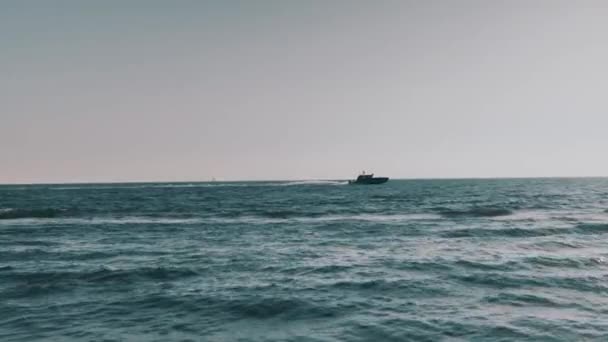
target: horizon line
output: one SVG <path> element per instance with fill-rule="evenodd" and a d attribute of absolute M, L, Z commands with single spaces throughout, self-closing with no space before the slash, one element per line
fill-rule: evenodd
<path fill-rule="evenodd" d="M 179 180 L 175 181 L 165 180 L 155 180 L 151 181 L 139 180 L 113 181 L 75 181 L 53 182 L 38 182 L 24 183 L 20 182 L 12 183 L 0 183 L 0 186 L 18 186 L 41 185 L 63 185 L 106 184 L 163 184 L 208 183 L 233 183 L 256 182 L 287 182 L 310 181 L 346 181 L 352 178 L 336 178 L 332 179 L 310 178 L 305 179 L 256 179 L 216 180 Z M 514 179 L 581 179 L 608 178 L 608 176 L 474 176 L 472 177 L 416 177 L 394 178 L 389 178 L 389 180 L 408 180 L 412 181 L 417 180 L 491 180 Z"/>

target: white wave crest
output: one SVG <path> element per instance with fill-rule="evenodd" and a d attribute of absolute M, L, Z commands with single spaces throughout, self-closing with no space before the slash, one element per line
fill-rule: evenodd
<path fill-rule="evenodd" d="M 265 224 L 310 223 L 336 222 L 343 221 L 357 221 L 374 222 L 395 223 L 411 221 L 417 221 L 441 219 L 440 215 L 419 213 L 421 214 L 398 214 L 386 215 L 366 214 L 344 215 L 332 215 L 316 217 L 267 218 L 252 216 L 243 216 L 231 218 L 221 217 L 184 218 L 150 217 L 123 217 L 119 218 L 105 217 L 79 218 L 25 218 L 9 220 L 0 220 L 0 225 L 30 226 L 53 225 L 134 225 L 144 224 L 167 225 L 226 224 L 246 224 L 261 225 Z"/>
<path fill-rule="evenodd" d="M 507 216 L 493 217 L 490 219 L 497 221 L 523 221 L 546 222 L 601 222 L 599 223 L 608 222 L 608 213 L 602 212 L 595 210 L 574 211 L 562 210 L 521 210 Z"/>

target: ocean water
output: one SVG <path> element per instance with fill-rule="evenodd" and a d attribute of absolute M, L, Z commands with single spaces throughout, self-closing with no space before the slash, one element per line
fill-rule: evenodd
<path fill-rule="evenodd" d="M 0 186 L 0 341 L 526 341 L 551 341 L 608 340 L 608 179 L 499 179 L 495 180 L 394 180 L 379 186 L 350 186 L 338 181 L 296 182 L 48 185 Z"/>

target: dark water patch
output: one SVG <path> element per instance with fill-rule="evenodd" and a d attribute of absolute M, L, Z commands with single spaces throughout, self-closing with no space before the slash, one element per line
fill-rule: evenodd
<path fill-rule="evenodd" d="M 259 211 L 255 212 L 256 215 L 264 218 L 279 219 L 284 219 L 296 217 L 317 217 L 321 215 L 321 213 L 317 213 L 313 212 L 307 213 L 289 210 L 266 210 L 264 211 Z"/>
<path fill-rule="evenodd" d="M 497 295 L 485 297 L 482 301 L 487 303 L 503 305 L 518 306 L 528 306 L 532 305 L 537 306 L 544 306 L 555 307 L 561 305 L 547 298 L 537 295 L 529 294 L 501 293 Z"/>
<path fill-rule="evenodd" d="M 36 246 L 47 247 L 61 245 L 59 244 L 61 243 L 52 241 L 44 240 L 18 240 L 14 239 L 12 240 L 0 240 L 0 246 Z"/>
<path fill-rule="evenodd" d="M 355 210 L 341 209 L 335 209 L 325 208 L 322 210 L 311 210 L 307 211 L 287 210 L 269 210 L 246 212 L 246 215 L 250 215 L 263 218 L 276 219 L 304 219 L 330 217 L 334 215 L 342 215 L 365 214 L 373 214 L 378 212 L 368 209 Z"/>
<path fill-rule="evenodd" d="M 30 249 L 16 250 L 8 250 L 0 251 L 0 260 L 7 261 L 37 260 L 54 260 L 59 259 L 64 256 L 64 253 L 55 252 L 49 251 L 45 249 L 35 248 L 28 248 Z"/>
<path fill-rule="evenodd" d="M 4 267 L 0 267 L 0 272 L 14 271 L 14 267 L 10 266 L 2 266 Z"/>
<path fill-rule="evenodd" d="M 580 224 L 576 226 L 576 230 L 581 233 L 588 234 L 601 234 L 608 233 L 608 223 L 600 223 L 596 224 L 588 223 L 583 223 L 585 224 Z"/>
<path fill-rule="evenodd" d="M 335 283 L 317 288 L 322 289 L 329 286 L 332 290 L 347 291 L 365 292 L 369 291 L 375 293 L 391 293 L 398 294 L 402 297 L 417 298 L 434 297 L 448 294 L 440 285 L 442 284 L 432 280 L 393 280 L 375 279 L 377 280 L 357 281 L 339 281 Z"/>
<path fill-rule="evenodd" d="M 467 320 L 453 319 L 426 319 L 422 317 L 414 318 L 392 318 L 389 314 L 390 318 L 378 319 L 371 321 L 349 321 L 348 324 L 350 328 L 343 338 L 348 341 L 421 341 L 425 342 L 442 341 L 513 341 L 525 340 L 533 335 L 508 328 L 496 335 L 491 335 L 496 332 L 495 326 L 487 324 L 474 324 Z M 513 339 L 516 335 L 520 339 Z"/>
<path fill-rule="evenodd" d="M 167 294 L 155 293 L 147 294 L 135 296 L 126 300 L 109 304 L 108 306 L 113 310 L 117 312 L 124 311 L 129 311 L 133 310 L 144 311 L 159 309 L 165 310 L 167 312 L 177 309 L 187 312 L 196 312 L 204 308 L 204 305 L 214 304 L 209 300 L 205 300 L 201 301 L 201 298 L 193 295 L 173 296 Z"/>
<path fill-rule="evenodd" d="M 461 275 L 455 274 L 450 276 L 464 283 L 487 287 L 500 288 L 517 288 L 529 286 L 542 286 L 547 284 L 533 278 L 529 278 L 513 276 L 508 276 L 504 274 L 496 273 L 473 273 L 475 274 Z"/>
<path fill-rule="evenodd" d="M 387 260 L 382 263 L 382 267 L 388 267 L 393 268 L 398 270 L 417 271 L 425 273 L 430 272 L 440 272 L 449 271 L 453 270 L 452 263 L 446 260 L 442 259 L 430 261 L 407 261 Z"/>
<path fill-rule="evenodd" d="M 302 218 L 319 217 L 327 212 L 306 212 L 295 210 L 284 209 L 268 210 L 264 210 L 241 208 L 236 208 L 220 211 L 218 217 L 224 218 L 237 219 L 255 217 L 255 218 L 278 219 Z"/>
<path fill-rule="evenodd" d="M 348 219 L 349 216 L 374 215 L 395 215 L 395 213 L 373 207 L 357 208 L 339 207 L 335 208 L 319 206 L 317 210 L 302 210 L 282 209 L 270 210 L 248 209 L 244 208 L 224 210 L 220 211 L 218 215 L 213 216 L 212 218 L 247 219 L 253 218 L 274 219 L 279 219 L 283 220 L 292 219 L 321 219 L 326 218 L 331 219 L 341 217 Z M 294 204 L 294 206 L 298 206 L 302 204 Z"/>
<path fill-rule="evenodd" d="M 258 296 L 244 293 L 243 295 L 232 297 L 226 297 L 222 295 L 210 296 L 188 295 L 176 297 L 163 294 L 155 294 L 144 296 L 140 296 L 131 300 L 112 304 L 116 309 L 125 308 L 142 312 L 153 310 L 160 310 L 165 314 L 173 312 L 204 314 L 211 314 L 221 317 L 227 315 L 233 319 L 252 319 L 256 320 L 277 319 L 289 321 L 304 319 L 331 318 L 346 314 L 353 306 L 325 301 L 313 301 L 302 298 L 275 296 Z"/>
<path fill-rule="evenodd" d="M 322 274 L 337 274 L 343 272 L 347 272 L 353 269 L 353 266 L 341 265 L 324 265 L 326 266 L 315 267 L 307 270 L 303 270 L 297 274 L 304 274 L 302 273 L 309 274 L 307 273 Z"/>
<path fill-rule="evenodd" d="M 20 219 L 25 218 L 52 218 L 63 217 L 71 213 L 75 212 L 75 209 L 64 209 L 52 208 L 30 209 L 11 209 L 13 208 L 0 211 L 0 220 Z"/>
<path fill-rule="evenodd" d="M 450 275 L 450 277 L 464 283 L 474 285 L 501 289 L 512 288 L 544 287 L 547 288 L 562 288 L 580 291 L 597 292 L 603 293 L 608 292 L 608 288 L 605 284 L 605 280 L 601 278 L 587 277 L 528 277 L 521 275 L 513 275 L 498 273 L 497 272 L 491 273 L 478 273 L 466 275 Z"/>
<path fill-rule="evenodd" d="M 102 259 L 105 260 L 114 257 L 126 254 L 118 251 L 105 252 L 103 251 L 86 251 L 85 249 L 74 251 L 69 251 L 58 249 L 47 250 L 47 249 L 30 248 L 16 251 L 0 251 L 0 259 L 7 261 L 38 260 L 58 260 L 80 262 L 88 260 Z M 128 254 L 137 255 L 145 255 L 150 254 L 149 252 L 139 251 L 136 254 L 129 250 Z"/>
<path fill-rule="evenodd" d="M 340 315 L 343 311 L 339 308 L 334 307 L 311 302 L 307 300 L 295 298 L 276 298 L 263 297 L 259 298 L 246 298 L 238 300 L 227 300 L 222 303 L 221 307 L 242 318 L 259 319 L 266 319 L 278 317 L 282 317 L 288 320 L 318 318 L 328 318 Z"/>
<path fill-rule="evenodd" d="M 444 217 L 449 218 L 455 218 L 478 217 L 495 217 L 511 215 L 514 214 L 512 210 L 506 208 L 496 207 L 473 207 L 473 208 L 462 210 L 446 208 L 437 208 L 436 211 Z"/>
<path fill-rule="evenodd" d="M 523 262 L 535 266 L 539 266 L 561 268 L 585 268 L 594 267 L 603 263 L 600 259 L 588 258 L 562 258 L 539 256 L 534 257 L 523 258 Z"/>
<path fill-rule="evenodd" d="M 350 321 L 348 323 L 349 328 L 342 337 L 346 341 L 385 341 L 389 342 L 412 341 L 428 342 L 440 340 L 438 327 L 424 320 L 406 319 L 392 319 L 384 319 L 378 322 Z"/>
<path fill-rule="evenodd" d="M 10 277 L 4 279 L 20 283 L 25 286 L 34 286 L 38 285 L 49 286 L 56 284 L 72 284 L 72 285 L 85 284 L 123 283 L 124 284 L 153 280 L 160 281 L 158 280 L 169 281 L 189 277 L 197 276 L 198 272 L 188 268 L 179 268 L 148 267 L 144 268 L 127 270 L 118 270 L 102 269 L 94 271 L 70 272 L 17 272 L 10 274 Z"/>
<path fill-rule="evenodd" d="M 547 286 L 557 288 L 562 288 L 574 290 L 584 292 L 603 293 L 604 294 L 608 293 L 608 285 L 605 278 L 591 277 L 548 277 L 542 279 L 542 283 L 548 284 Z"/>
<path fill-rule="evenodd" d="M 534 237 L 554 235 L 569 233 L 570 231 L 566 229 L 552 228 L 535 228 L 531 229 L 517 228 L 504 228 L 498 229 L 476 228 L 462 228 L 464 229 L 459 229 L 442 232 L 440 234 L 441 237 L 450 238 L 481 237 L 510 237 L 515 238 L 530 237 Z"/>
<path fill-rule="evenodd" d="M 174 280 L 186 277 L 198 276 L 198 272 L 188 268 L 175 268 L 153 267 L 146 267 L 133 270 L 111 270 L 105 269 L 95 272 L 84 274 L 79 278 L 85 281 L 90 282 L 121 281 L 142 280 L 150 279 L 153 280 Z"/>
<path fill-rule="evenodd" d="M 468 269 L 476 270 L 497 271 L 502 271 L 506 272 L 515 270 L 520 268 L 518 264 L 514 261 L 510 261 L 503 263 L 494 263 L 480 262 L 469 260 L 459 260 L 454 263 L 454 265 L 462 267 Z"/>
<path fill-rule="evenodd" d="M 115 257 L 123 255 L 123 253 L 115 251 L 109 252 L 98 251 L 84 252 L 80 251 L 76 253 L 71 253 L 63 256 L 61 260 L 85 261 L 86 260 L 106 260 Z M 138 252 L 138 255 L 145 255 L 145 252 Z"/>
<path fill-rule="evenodd" d="M 195 271 L 173 269 L 152 268 L 129 271 L 125 270 L 110 271 L 106 269 L 94 272 L 48 272 L 32 273 L 16 272 L 6 273 L 0 272 L 0 281 L 11 285 L 1 292 L 2 297 L 9 299 L 35 298 L 43 296 L 56 295 L 60 293 L 69 292 L 79 289 L 87 289 L 91 290 L 102 289 L 107 295 L 114 291 L 118 293 L 136 284 L 141 286 L 154 285 L 158 282 L 164 282 L 177 281 L 186 277 L 191 277 L 196 275 Z"/>
<path fill-rule="evenodd" d="M 0 296 L 8 300 L 21 299 L 34 299 L 38 297 L 52 295 L 56 294 L 60 292 L 69 290 L 69 286 L 65 284 L 55 283 L 41 283 L 39 284 L 21 284 L 17 286 L 8 287 L 0 292 Z"/>
<path fill-rule="evenodd" d="M 405 289 L 408 287 L 407 282 L 403 281 L 390 281 L 382 279 L 376 279 L 378 280 L 360 281 L 340 281 L 335 283 L 331 285 L 331 287 L 343 290 L 375 290 L 379 291 L 398 290 Z"/>
<path fill-rule="evenodd" d="M 608 336 L 605 331 L 606 331 L 605 325 L 600 323 L 598 324 L 590 323 L 576 322 L 565 317 L 557 320 L 540 320 L 533 317 L 516 319 L 513 323 L 520 327 L 524 327 L 537 332 L 546 334 L 550 331 L 550 335 L 543 339 L 534 339 L 537 340 L 567 341 L 606 341 Z M 572 306 L 577 307 L 577 305 Z"/>

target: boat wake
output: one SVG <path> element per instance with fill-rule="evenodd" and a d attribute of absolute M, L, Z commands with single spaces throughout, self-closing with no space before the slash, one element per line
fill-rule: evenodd
<path fill-rule="evenodd" d="M 292 181 L 284 183 L 279 184 L 285 186 L 309 185 L 346 185 L 349 183 L 346 181 L 324 180 L 303 180 L 299 181 Z"/>

